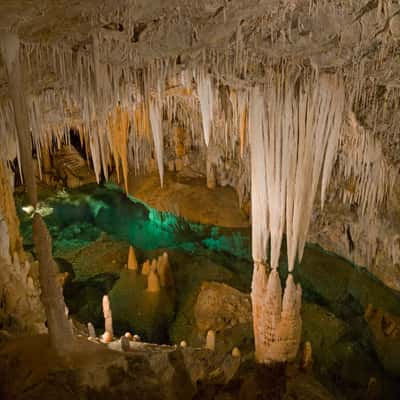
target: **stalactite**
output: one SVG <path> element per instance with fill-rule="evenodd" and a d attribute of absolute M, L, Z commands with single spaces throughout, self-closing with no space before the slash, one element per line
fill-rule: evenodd
<path fill-rule="evenodd" d="M 128 153 L 127 155 L 128 147 L 129 119 L 128 112 L 123 110 L 118 105 L 114 113 L 114 115 L 109 116 L 109 129 L 111 134 L 112 142 L 111 146 L 115 165 L 117 171 L 118 179 L 119 181 L 119 167 L 121 163 L 125 189 L 128 194 Z"/>
<path fill-rule="evenodd" d="M 149 112 L 154 143 L 157 161 L 159 171 L 161 186 L 163 186 L 164 171 L 163 150 L 163 140 L 162 117 L 162 111 L 159 99 L 150 99 L 149 106 Z"/>
<path fill-rule="evenodd" d="M 250 103 L 249 127 L 250 139 L 251 163 L 251 183 L 252 235 L 252 252 L 254 263 L 263 263 L 267 258 L 267 247 L 269 236 L 267 206 L 266 171 L 263 122 L 264 124 L 264 99 L 260 91 L 257 87 L 251 94 Z"/>
<path fill-rule="evenodd" d="M 357 120 L 354 113 L 350 113 L 341 138 L 340 151 L 338 159 L 339 165 L 338 176 L 345 180 L 346 183 L 341 191 L 343 201 L 350 204 L 355 203 L 359 204 L 360 211 L 360 215 L 370 218 L 374 218 L 374 215 L 386 205 L 386 201 L 390 198 L 395 182 L 397 175 L 397 169 L 386 161 L 381 145 L 371 132 L 362 127 Z"/>
<path fill-rule="evenodd" d="M 15 125 L 17 130 L 23 175 L 27 188 L 29 200 L 31 205 L 36 206 L 37 200 L 37 194 L 35 178 L 35 171 L 32 158 L 32 149 L 29 129 L 28 114 L 22 84 L 23 81 L 19 55 L 20 47 L 19 39 L 16 35 L 9 33 L 2 33 L 1 44 L 3 59 L 6 64 L 8 73 L 10 96 L 12 99 L 14 111 Z"/>
<path fill-rule="evenodd" d="M 196 76 L 197 88 L 202 116 L 204 139 L 207 146 L 209 145 L 211 134 L 214 115 L 213 111 L 214 103 L 214 96 L 212 83 L 210 75 L 206 72 L 200 68 Z"/>

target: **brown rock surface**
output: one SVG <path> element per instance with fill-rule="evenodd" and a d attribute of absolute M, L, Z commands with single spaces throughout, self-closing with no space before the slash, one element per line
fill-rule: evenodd
<path fill-rule="evenodd" d="M 206 186 L 205 181 L 201 179 L 194 179 L 184 181 L 178 180 L 176 175 L 165 175 L 163 188 L 160 187 L 159 178 L 157 175 L 153 175 L 144 177 L 130 177 L 129 194 L 160 211 L 169 212 L 173 213 L 190 221 L 205 224 L 231 228 L 242 228 L 250 226 L 248 220 L 244 213 L 240 210 L 239 205 L 235 191 L 229 187 L 218 187 L 213 190 L 209 190 Z"/>

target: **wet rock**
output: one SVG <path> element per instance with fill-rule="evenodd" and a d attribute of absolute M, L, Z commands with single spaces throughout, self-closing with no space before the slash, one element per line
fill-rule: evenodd
<path fill-rule="evenodd" d="M 239 324 L 251 323 L 251 305 L 249 296 L 223 283 L 211 282 L 204 282 L 201 287 L 194 310 L 197 328 L 204 333 L 211 329 L 218 331 L 223 331 Z"/>
<path fill-rule="evenodd" d="M 389 372 L 396 377 L 400 377 L 400 316 L 397 316 L 385 313 L 378 309 L 376 311 L 369 315 L 367 321 L 369 329 L 372 335 L 372 343 L 377 355 L 385 370 Z"/>
<path fill-rule="evenodd" d="M 194 320 L 195 326 L 190 335 L 190 342 L 200 346 L 204 345 L 207 332 L 211 330 L 215 332 L 217 339 L 215 345 L 216 351 L 224 353 L 231 352 L 232 348 L 237 347 L 248 349 L 252 346 L 252 321 L 250 297 L 246 294 L 225 284 L 214 282 L 204 282 L 201 286 L 193 308 Z"/>
<path fill-rule="evenodd" d="M 65 146 L 53 155 L 53 163 L 59 177 L 61 177 L 65 182 L 68 188 L 76 188 L 91 183 L 95 183 L 96 179 L 93 173 L 89 168 L 87 163 L 74 147 L 70 145 L 71 146 Z"/>

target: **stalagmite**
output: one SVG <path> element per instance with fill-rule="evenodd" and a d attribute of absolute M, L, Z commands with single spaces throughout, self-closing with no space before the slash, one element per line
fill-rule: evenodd
<path fill-rule="evenodd" d="M 65 313 L 66 306 L 65 305 L 61 286 L 57 284 L 57 267 L 51 253 L 52 247 L 51 237 L 43 220 L 40 214 L 35 213 L 33 220 L 33 238 L 39 262 L 40 268 L 39 278 L 42 292 L 41 299 L 45 308 L 50 342 L 54 349 L 61 354 L 65 354 L 71 350 L 73 345 L 73 335 L 72 326 Z"/>
<path fill-rule="evenodd" d="M 88 331 L 89 337 L 95 338 L 96 336 L 95 328 L 94 327 L 92 323 L 90 321 L 87 326 L 88 326 Z"/>
<path fill-rule="evenodd" d="M 130 340 L 132 341 L 133 339 L 133 335 L 129 332 L 127 332 L 123 335 L 126 337 Z"/>
<path fill-rule="evenodd" d="M 239 358 L 241 357 L 241 353 L 238 347 L 235 347 L 233 348 L 231 353 L 232 357 Z"/>
<path fill-rule="evenodd" d="M 129 250 L 128 261 L 127 265 L 128 269 L 133 270 L 138 270 L 138 265 L 134 248 L 132 247 L 134 246 L 129 246 Z"/>
<path fill-rule="evenodd" d="M 206 174 L 207 182 L 207 188 L 213 190 L 211 189 L 215 189 L 216 185 L 215 166 L 212 164 L 207 164 L 207 176 Z"/>
<path fill-rule="evenodd" d="M 213 351 L 215 350 L 216 334 L 214 330 L 208 330 L 207 332 L 206 339 L 206 343 L 205 347 L 210 350 Z"/>
<path fill-rule="evenodd" d="M 158 258 L 157 263 L 157 272 L 160 279 L 161 288 L 162 287 L 168 287 L 173 286 L 173 279 L 168 258 L 168 254 L 165 252 Z"/>
<path fill-rule="evenodd" d="M 126 336 L 122 336 L 120 339 L 121 349 L 124 352 L 126 352 L 130 350 L 130 340 Z"/>
<path fill-rule="evenodd" d="M 150 260 L 147 260 L 143 263 L 142 268 L 142 272 L 140 272 L 144 275 L 148 275 L 150 271 L 151 267 Z"/>
<path fill-rule="evenodd" d="M 61 288 L 57 283 L 57 268 L 52 255 L 52 243 L 50 235 L 42 217 L 36 212 L 33 218 L 33 239 L 39 261 L 40 269 L 39 278 L 42 292 L 41 299 L 45 308 L 49 333 L 50 344 L 61 356 L 72 350 L 73 342 L 72 326 L 65 313 L 65 305 Z M 32 144 L 29 127 L 29 116 L 24 94 L 22 70 L 19 57 L 20 47 L 20 40 L 15 34 L 3 32 L 0 39 L 3 59 L 7 68 L 9 80 L 9 88 L 14 110 L 15 123 L 17 130 L 22 169 L 28 193 L 29 202 L 34 208 L 37 204 L 37 192 L 35 172 L 32 156 Z"/>
<path fill-rule="evenodd" d="M 150 266 L 150 272 L 154 272 L 157 273 L 157 259 L 153 259 Z"/>
<path fill-rule="evenodd" d="M 139 335 L 135 334 L 133 337 L 133 341 L 136 342 L 141 342 L 141 337 Z"/>
<path fill-rule="evenodd" d="M 157 272 L 152 269 L 151 269 L 148 275 L 147 284 L 147 291 L 150 292 L 159 292 L 160 290 L 160 280 L 158 275 Z"/>
<path fill-rule="evenodd" d="M 312 346 L 310 342 L 311 341 L 305 341 L 301 361 L 301 369 L 305 371 L 310 371 L 312 368 L 313 361 L 312 352 Z"/>
<path fill-rule="evenodd" d="M 102 335 L 102 339 L 103 343 L 111 343 L 113 339 L 113 337 L 111 333 L 107 331 Z"/>
<path fill-rule="evenodd" d="M 112 338 L 113 334 L 113 330 L 112 313 L 110 305 L 110 303 L 108 295 L 104 295 L 102 300 L 102 304 L 103 312 L 105 323 L 105 333 L 109 333 Z"/>

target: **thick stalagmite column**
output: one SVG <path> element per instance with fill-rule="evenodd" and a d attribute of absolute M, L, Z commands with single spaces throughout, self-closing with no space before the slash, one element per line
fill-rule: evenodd
<path fill-rule="evenodd" d="M 52 248 L 51 237 L 41 216 L 36 212 L 33 219 L 33 235 L 35 248 L 39 259 L 40 271 L 39 277 L 42 292 L 41 297 L 46 312 L 50 343 L 59 354 L 63 354 L 71 349 L 73 342 L 72 326 L 65 312 L 65 305 L 61 288 L 57 281 L 57 268 L 52 255 Z M 27 189 L 29 201 L 33 207 L 37 207 L 37 190 L 34 165 L 32 155 L 32 145 L 29 124 L 29 120 L 23 87 L 23 80 L 19 56 L 20 41 L 15 34 L 2 32 L 0 37 L 2 56 L 7 68 L 10 93 L 13 105 L 20 152 L 23 176 Z"/>
<path fill-rule="evenodd" d="M 105 323 L 105 332 L 107 332 L 112 336 L 113 336 L 113 332 L 112 313 L 110 303 L 108 295 L 104 295 L 102 301 L 103 312 Z"/>
<path fill-rule="evenodd" d="M 51 237 L 45 223 L 40 215 L 36 213 L 33 219 L 33 239 L 39 262 L 40 269 L 39 278 L 42 292 L 41 299 L 45 308 L 49 333 L 50 343 L 57 352 L 62 354 L 70 351 L 73 344 L 73 335 L 72 326 L 65 313 L 66 306 L 65 305 L 61 286 L 57 282 L 57 269 L 56 264 L 52 256 L 52 244 Z"/>

